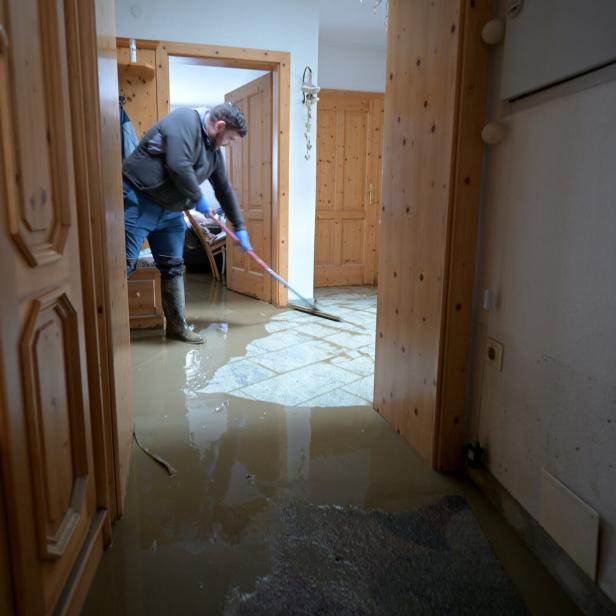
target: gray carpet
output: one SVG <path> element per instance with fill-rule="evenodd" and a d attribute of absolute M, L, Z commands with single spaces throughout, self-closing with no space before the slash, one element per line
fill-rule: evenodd
<path fill-rule="evenodd" d="M 527 614 L 526 609 L 489 545 L 465 499 L 460 496 L 449 496 L 414 512 L 390 513 L 379 511 L 367 512 L 353 507 L 316 506 L 299 503 L 285 504 L 279 511 L 281 527 L 267 539 L 271 547 L 273 570 L 271 574 L 258 580 L 254 592 L 242 593 L 235 587 L 227 596 L 225 614 L 229 616 L 322 615 L 501 615 Z"/>

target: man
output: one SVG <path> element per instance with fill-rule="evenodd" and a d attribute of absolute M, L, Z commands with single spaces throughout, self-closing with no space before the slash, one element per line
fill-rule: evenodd
<path fill-rule="evenodd" d="M 247 132 L 246 121 L 240 109 L 231 103 L 224 103 L 209 110 L 177 109 L 147 131 L 137 147 L 123 164 L 127 271 L 128 277 L 135 270 L 140 250 L 147 237 L 156 264 L 161 274 L 163 308 L 167 321 L 166 337 L 200 345 L 205 340 L 189 328 L 185 320 L 184 273 L 183 251 L 186 228 L 182 211 L 194 208 L 207 216 L 210 210 L 200 190 L 200 184 L 209 179 L 226 215 L 233 225 L 245 251 L 252 250 L 236 196 L 229 182 L 220 148 L 229 145 Z"/>

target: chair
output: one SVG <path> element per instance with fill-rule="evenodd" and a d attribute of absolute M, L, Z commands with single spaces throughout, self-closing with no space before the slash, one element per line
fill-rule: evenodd
<path fill-rule="evenodd" d="M 190 211 L 186 211 L 185 213 L 207 256 L 214 279 L 221 282 L 224 274 L 224 269 L 226 253 L 226 237 L 215 237 L 210 241 L 203 230 Z M 223 254 L 222 276 L 217 265 L 215 257 L 218 254 Z"/>

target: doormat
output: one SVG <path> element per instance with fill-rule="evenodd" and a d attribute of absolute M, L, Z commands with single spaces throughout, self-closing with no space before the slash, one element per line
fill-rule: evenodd
<path fill-rule="evenodd" d="M 316 615 L 496 615 L 528 614 L 524 605 L 498 561 L 467 502 L 462 496 L 446 496 L 435 503 L 412 512 L 388 513 L 381 511 L 366 511 L 350 506 L 319 506 L 299 503 L 285 504 L 278 510 L 280 527 L 265 538 L 271 549 L 272 573 L 257 580 L 254 592 L 243 593 L 235 586 L 227 596 L 224 613 L 229 616 Z"/>

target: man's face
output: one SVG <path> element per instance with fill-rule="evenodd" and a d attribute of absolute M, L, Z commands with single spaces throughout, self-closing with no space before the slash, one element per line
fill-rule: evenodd
<path fill-rule="evenodd" d="M 216 147 L 225 147 L 229 145 L 239 138 L 240 136 L 238 131 L 234 129 L 228 129 L 224 121 L 220 120 L 220 121 L 210 123 L 208 127 L 208 134 L 214 143 Z"/>
<path fill-rule="evenodd" d="M 225 147 L 231 144 L 240 137 L 238 131 L 233 129 L 225 129 L 219 139 L 217 143 L 218 147 Z"/>

